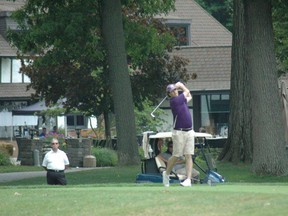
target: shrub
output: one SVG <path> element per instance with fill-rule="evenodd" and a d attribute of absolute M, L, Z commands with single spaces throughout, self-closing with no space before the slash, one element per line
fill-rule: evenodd
<path fill-rule="evenodd" d="M 65 135 L 63 134 L 58 134 L 60 133 L 54 134 L 52 132 L 48 134 L 45 134 L 47 135 L 43 138 L 42 138 L 44 142 L 46 142 L 50 144 L 53 138 L 54 138 L 58 139 L 59 143 L 59 144 L 63 144 L 65 141 Z"/>
<path fill-rule="evenodd" d="M 9 155 L 7 153 L 0 150 L 0 166 L 4 166 L 12 164 L 10 162 Z"/>
<path fill-rule="evenodd" d="M 114 166 L 117 165 L 118 161 L 118 157 L 116 151 L 115 151 L 111 149 L 105 148 L 94 147 L 93 146 L 92 153 L 96 158 L 96 163 L 98 167 L 110 166 Z"/>
<path fill-rule="evenodd" d="M 138 153 L 139 155 L 141 160 L 144 160 L 145 159 L 144 155 L 144 151 L 141 145 L 140 147 L 139 145 L 138 149 Z"/>
<path fill-rule="evenodd" d="M 8 143 L 0 143 L 0 151 L 5 152 L 9 155 L 12 156 L 13 154 L 13 145 Z"/>

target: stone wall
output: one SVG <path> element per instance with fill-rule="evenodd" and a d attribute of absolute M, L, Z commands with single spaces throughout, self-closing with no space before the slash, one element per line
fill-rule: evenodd
<path fill-rule="evenodd" d="M 21 165 L 35 165 L 35 150 L 37 151 L 38 149 L 39 157 L 40 165 L 41 165 L 46 152 L 49 150 L 50 144 L 49 142 L 45 142 L 44 140 L 33 140 L 25 138 L 16 138 L 17 143 L 19 152 L 18 153 L 18 160 L 21 161 Z M 83 160 L 86 155 L 91 155 L 92 140 L 88 139 L 66 139 L 66 145 L 65 149 L 60 149 L 64 151 L 65 151 L 68 157 L 70 164 L 71 167 L 82 167 L 83 165 Z"/>
<path fill-rule="evenodd" d="M 67 154 L 68 158 L 70 162 L 70 166 L 73 167 L 83 167 L 83 160 L 84 156 L 89 155 L 91 155 L 92 140 L 90 139 L 82 139 L 82 142 L 79 142 L 79 139 L 67 139 L 67 148 L 65 151 Z"/>

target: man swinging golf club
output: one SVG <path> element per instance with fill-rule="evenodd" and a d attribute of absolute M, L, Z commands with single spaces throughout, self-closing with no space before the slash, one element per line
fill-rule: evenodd
<path fill-rule="evenodd" d="M 163 182 L 164 186 L 169 187 L 169 175 L 172 169 L 178 158 L 184 155 L 186 162 L 186 173 L 187 179 L 180 183 L 183 186 L 191 186 L 191 176 L 193 165 L 192 156 L 194 153 L 194 132 L 192 128 L 192 118 L 188 107 L 188 103 L 192 98 L 189 90 L 182 82 L 178 82 L 175 84 L 169 84 L 166 89 L 167 94 L 170 99 L 170 106 L 172 111 L 173 117 L 173 125 L 172 138 L 174 145 L 172 157 L 169 158 L 166 171 L 163 172 Z M 178 89 L 183 92 L 180 94 L 178 93 Z"/>

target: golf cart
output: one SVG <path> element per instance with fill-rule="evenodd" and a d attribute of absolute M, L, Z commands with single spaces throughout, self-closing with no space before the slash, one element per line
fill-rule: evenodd
<path fill-rule="evenodd" d="M 170 140 L 172 140 L 172 132 L 160 132 L 156 133 L 150 131 L 143 133 L 142 147 L 144 152 L 144 158 L 141 164 L 141 173 L 137 175 L 136 180 L 137 183 L 162 183 L 162 173 L 166 168 L 166 164 L 156 156 L 161 153 L 165 147 L 165 144 L 164 147 L 160 141 L 166 143 Z M 194 168 L 199 169 L 205 174 L 204 179 L 200 179 L 200 183 L 220 183 L 224 182 L 224 178 L 216 172 L 217 170 L 215 164 L 213 163 L 209 153 L 210 151 L 209 146 L 207 146 L 207 139 L 211 139 L 213 135 L 206 133 L 201 133 L 195 132 L 195 154 L 193 157 Z M 170 176 L 170 183 L 180 183 L 185 177 L 172 172 Z M 204 169 L 196 160 L 196 158 L 201 155 L 208 169 Z M 206 153 L 208 150 L 208 154 Z"/>

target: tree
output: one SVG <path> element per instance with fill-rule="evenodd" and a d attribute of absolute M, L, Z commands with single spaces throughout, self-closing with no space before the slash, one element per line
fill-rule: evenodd
<path fill-rule="evenodd" d="M 227 151 L 230 144 L 228 159 L 238 163 L 239 153 L 239 144 L 243 149 L 246 156 L 250 156 L 251 146 L 253 151 L 252 164 L 253 172 L 259 175 L 281 175 L 287 173 L 287 156 L 285 148 L 286 147 L 284 134 L 285 134 L 281 111 L 281 104 L 279 95 L 273 34 L 272 25 L 271 1 L 267 1 L 255 0 L 251 1 L 245 0 L 234 0 L 235 15 L 234 19 L 235 29 L 233 33 L 232 68 L 231 95 L 240 97 L 231 99 L 231 117 L 229 121 L 232 129 L 229 133 L 230 138 L 225 149 Z M 239 103 L 238 99 L 244 99 L 244 106 Z M 243 131 L 242 127 L 248 127 L 251 131 L 244 129 Z M 240 113 L 239 118 L 235 117 L 237 112 Z M 241 114 L 245 109 L 248 114 Z M 224 158 L 225 152 L 220 155 Z M 245 87 L 242 83 L 247 82 Z M 234 92 L 239 90 L 239 94 Z M 251 115 L 248 113 L 251 109 Z M 240 141 L 231 141 L 235 139 Z M 239 133 L 237 129 L 241 129 Z"/>
<path fill-rule="evenodd" d="M 219 156 L 218 159 L 237 163 L 240 161 L 251 163 L 252 161 L 252 157 L 251 120 L 251 105 L 250 86 L 247 84 L 249 79 L 247 75 L 247 68 L 245 44 L 246 36 L 245 32 L 246 32 L 244 20 L 244 5 L 242 0 L 235 0 L 234 3 L 233 35 L 232 50 L 232 62 L 231 75 L 230 98 L 229 133 L 227 142 Z"/>
<path fill-rule="evenodd" d="M 232 11 L 233 5 L 233 0 L 196 0 L 196 2 L 197 2 L 204 8 L 217 20 L 229 30 L 232 31 L 232 25 L 233 9 Z"/>
<path fill-rule="evenodd" d="M 134 164 L 138 162 L 137 151 L 138 153 L 136 137 L 135 117 L 133 107 L 131 83 L 129 77 L 125 46 L 122 17 L 121 12 L 121 4 L 120 0 L 104 0 L 102 3 L 102 19 L 104 41 L 107 49 L 107 53 L 109 69 L 109 77 L 112 88 L 112 94 L 116 116 L 117 140 L 118 155 L 120 164 Z"/>
<path fill-rule="evenodd" d="M 113 98 L 119 101 L 120 98 L 114 96 L 120 92 L 119 87 L 115 87 L 115 77 L 111 75 L 107 76 L 108 72 L 112 70 L 111 65 L 107 66 L 107 58 L 103 43 L 101 23 L 102 5 L 99 1 L 88 1 L 60 0 L 55 3 L 48 0 L 29 0 L 23 9 L 16 12 L 14 16 L 20 25 L 21 31 L 10 31 L 11 42 L 21 51 L 20 56 L 25 61 L 21 70 L 31 78 L 31 87 L 37 91 L 35 96 L 45 98 L 47 103 L 55 102 L 62 97 L 66 97 L 65 107 L 68 111 L 75 107 L 88 115 L 92 113 L 96 116 L 105 113 L 105 123 L 109 122 L 108 117 L 109 112 L 115 112 L 117 117 L 121 111 L 119 103 L 112 103 L 111 89 L 114 89 Z M 163 2 L 151 0 L 149 5 L 146 1 L 125 1 L 126 7 L 137 4 L 132 13 L 122 13 L 130 18 L 125 20 L 129 30 L 132 24 L 145 32 L 146 37 L 135 37 L 135 34 L 126 34 L 130 41 L 126 44 L 130 51 L 125 55 L 133 69 L 129 75 L 132 77 L 133 87 L 137 86 L 142 91 L 135 91 L 133 97 L 135 102 L 141 109 L 141 102 L 147 98 L 155 101 L 159 94 L 159 85 L 162 88 L 176 76 L 185 77 L 186 70 L 182 68 L 187 62 L 181 59 L 167 55 L 167 49 L 172 48 L 172 37 L 159 22 L 154 21 L 150 16 L 156 13 L 165 12 L 172 8 L 173 0 Z M 126 133 L 136 134 L 129 124 L 120 124 L 118 119 L 117 127 Z M 137 44 L 145 44 L 146 52 L 135 52 Z M 135 141 L 126 142 L 117 135 L 122 146 L 129 145 Z M 158 79 L 151 79 L 155 85 L 144 86 L 152 76 Z M 121 78 L 129 72 L 121 68 Z M 158 67 L 152 68 L 144 65 L 152 63 Z M 130 159 L 125 156 L 128 152 L 125 152 L 122 162 Z M 130 88 L 130 83 L 126 81 L 125 88 Z M 121 121 L 127 121 L 127 117 L 121 117 Z M 154 43 L 145 43 L 145 39 L 150 41 Z M 127 22 L 137 20 L 136 26 L 134 22 Z M 130 106 L 124 113 L 129 109 L 132 114 Z M 132 95 L 128 92 L 128 98 Z M 109 63 L 113 64 L 111 58 Z M 129 101 L 126 106 L 131 105 Z M 120 151 L 125 148 L 120 147 Z"/>
<path fill-rule="evenodd" d="M 140 110 L 139 108 L 135 107 L 134 112 L 135 112 L 136 120 L 136 130 L 138 135 L 139 135 L 146 131 L 158 131 L 157 127 L 158 128 L 160 128 L 165 122 L 166 121 L 160 118 L 151 118 L 151 113 L 154 109 L 155 108 L 150 100 L 146 100 L 142 103 L 143 109 Z M 159 114 L 164 114 L 163 110 L 159 109 L 158 108 L 155 112 L 156 115 L 159 116 Z"/>
<path fill-rule="evenodd" d="M 273 10 L 272 14 L 273 20 L 273 24 L 275 37 L 276 55 L 279 74 L 286 73 L 288 72 L 288 41 L 287 37 L 288 31 L 288 22 L 287 24 L 288 16 L 287 12 L 288 8 L 288 3 L 287 1 L 279 0 L 274 0 L 272 1 L 273 5 Z"/>
<path fill-rule="evenodd" d="M 109 85 L 109 81 L 105 75 L 107 70 L 101 31 L 101 21 L 100 16 L 101 6 L 98 1 L 90 1 L 82 3 L 78 1 L 68 0 L 60 0 L 55 4 L 45 0 L 33 1 L 29 0 L 23 8 L 15 12 L 14 17 L 20 26 L 18 31 L 10 31 L 8 36 L 12 44 L 20 50 L 20 57 L 29 61 L 23 65 L 22 71 L 32 79 L 29 87 L 36 90 L 36 96 L 44 97 L 47 103 L 56 102 L 60 97 L 64 97 L 68 100 L 65 105 L 66 109 L 75 107 L 90 114 L 98 115 L 107 110 L 113 110 Z M 188 61 L 168 55 L 166 51 L 171 49 L 175 40 L 161 22 L 152 18 L 152 14 L 170 11 L 175 1 L 169 0 L 164 3 L 160 1 L 151 1 L 151 5 L 144 1 L 127 1 L 123 9 L 126 42 L 128 53 L 127 57 L 131 68 L 132 85 L 137 88 L 137 94 L 132 94 L 136 105 L 140 104 L 146 98 L 155 102 L 159 94 L 158 89 L 173 80 L 175 76 L 187 79 L 185 65 Z M 155 67 L 146 67 L 147 63 Z M 143 80 L 146 80 L 144 89 Z M 96 81 L 97 85 L 93 85 Z"/>
<path fill-rule="evenodd" d="M 288 16 L 287 12 L 288 6 L 288 2 L 284 0 L 272 0 L 272 11 L 273 23 L 275 38 L 276 54 L 277 60 L 277 64 L 279 75 L 283 74 L 288 72 L 288 41 L 286 35 L 288 34 L 287 29 L 288 29 L 287 22 Z M 224 26 L 229 30 L 232 31 L 234 24 L 232 26 L 232 19 L 235 8 L 235 6 L 233 10 L 233 0 L 212 0 L 214 1 L 208 0 L 195 0 Z"/>
<path fill-rule="evenodd" d="M 253 164 L 252 162 L 253 171 L 258 174 L 281 175 L 287 173 L 287 160 L 284 125 L 282 118 L 281 103 L 279 94 L 277 70 L 274 43 L 274 38 L 272 24 L 272 10 L 271 1 L 253 0 L 255 1 L 244 1 L 245 9 L 245 24 L 248 33 L 246 42 L 247 50 L 247 70 L 249 78 L 249 84 L 251 88 L 252 124 L 253 156 Z"/>

